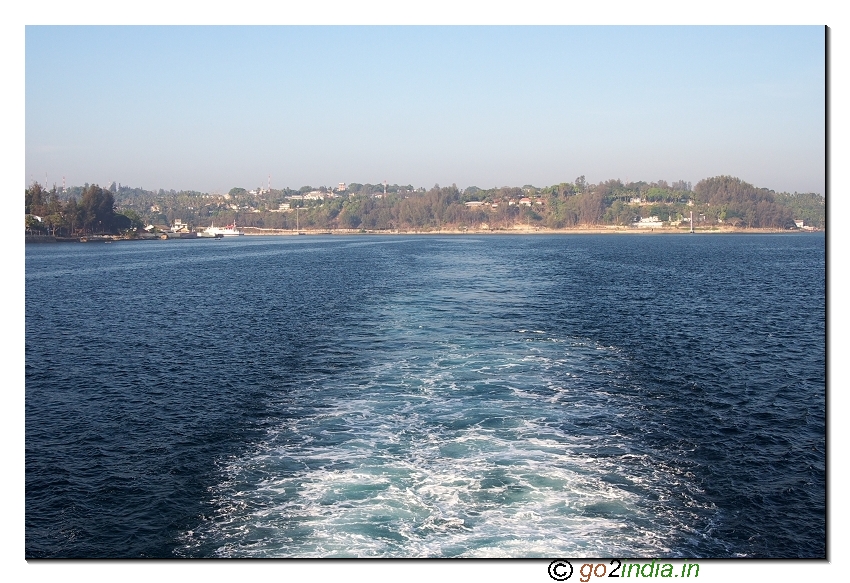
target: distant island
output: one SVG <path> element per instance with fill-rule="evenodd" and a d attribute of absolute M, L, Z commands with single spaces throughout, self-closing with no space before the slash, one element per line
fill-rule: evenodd
<path fill-rule="evenodd" d="M 484 189 L 473 186 L 461 189 L 436 185 L 429 190 L 394 184 L 341 184 L 334 186 L 248 190 L 238 187 L 221 194 L 192 191 L 150 191 L 113 183 L 105 188 L 94 184 L 60 189 L 35 183 L 25 190 L 25 229 L 28 239 L 78 240 L 82 238 L 133 239 L 165 237 L 169 233 L 196 233 L 212 225 L 238 225 L 246 234 L 349 233 L 581 232 L 790 231 L 825 229 L 825 198 L 817 193 L 777 193 L 726 175 L 703 179 L 693 186 L 686 181 L 628 182 L 613 179 L 591 185 L 581 176 L 572 181 L 539 188 L 530 185 Z"/>

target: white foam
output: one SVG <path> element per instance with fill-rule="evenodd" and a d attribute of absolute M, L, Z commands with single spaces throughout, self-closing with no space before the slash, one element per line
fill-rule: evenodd
<path fill-rule="evenodd" d="M 515 343 L 487 351 L 448 347 L 431 358 L 378 363 L 367 371 L 370 381 L 356 390 L 356 397 L 334 397 L 330 391 L 322 402 L 302 406 L 301 416 L 280 424 L 253 453 L 225 465 L 223 481 L 214 491 L 218 514 L 183 535 L 186 554 L 203 545 L 213 545 L 220 556 L 399 556 L 403 557 L 464 556 L 474 557 L 580 555 L 589 556 L 669 554 L 673 537 L 689 528 L 674 512 L 657 513 L 669 500 L 669 490 L 693 492 L 694 512 L 699 511 L 698 490 L 686 474 L 646 454 L 629 453 L 628 436 L 574 436 L 563 432 L 561 420 L 610 411 L 611 395 L 599 390 L 565 409 L 561 400 L 575 391 L 566 383 L 594 367 L 585 353 L 598 347 L 575 348 L 567 359 L 559 345 L 548 343 L 531 351 L 520 337 Z M 593 455 L 599 446 L 622 446 L 623 454 L 604 458 Z M 640 489 L 657 494 L 657 503 L 647 506 Z M 608 481 L 605 476 L 619 476 L 630 488 Z M 497 392 L 482 398 L 482 387 Z M 331 405 L 312 412 L 311 405 Z"/>

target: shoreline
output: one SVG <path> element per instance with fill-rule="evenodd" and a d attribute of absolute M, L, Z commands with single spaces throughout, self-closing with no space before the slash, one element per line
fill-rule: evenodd
<path fill-rule="evenodd" d="M 793 229 L 725 228 L 713 228 L 695 229 L 693 233 L 686 229 L 664 228 L 593 227 L 555 229 L 544 228 L 480 230 L 476 229 L 402 230 L 316 229 L 303 229 L 299 231 L 276 229 L 265 229 L 254 227 L 241 227 L 246 236 L 345 235 L 545 235 L 594 234 L 659 235 L 682 234 L 797 234 L 817 232 L 825 232 L 825 229 L 805 230 Z"/>
<path fill-rule="evenodd" d="M 664 235 L 709 234 L 713 235 L 732 234 L 784 234 L 788 235 L 825 232 L 825 229 L 802 230 L 798 229 L 718 228 L 695 229 L 692 233 L 687 229 L 662 228 L 596 227 L 584 227 L 561 229 L 535 228 L 484 230 L 468 230 L 452 229 L 430 230 L 370 230 L 348 229 L 302 229 L 298 231 L 278 229 L 267 229 L 256 227 L 241 227 L 245 236 L 316 236 L 320 235 L 349 236 L 376 235 L 459 236 L 468 235 L 483 236 L 564 235 Z M 46 243 L 107 242 L 160 240 L 160 237 L 130 238 L 118 236 L 62 237 L 26 235 L 25 240 L 26 244 Z M 195 240 L 200 238 L 190 237 L 184 240 Z"/>

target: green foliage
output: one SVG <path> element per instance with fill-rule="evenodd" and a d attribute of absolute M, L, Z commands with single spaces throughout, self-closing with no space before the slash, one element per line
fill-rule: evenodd
<path fill-rule="evenodd" d="M 131 230 L 132 224 L 132 220 L 125 215 L 121 214 L 116 214 L 113 219 L 113 227 L 115 231 L 121 232 L 125 232 Z"/>
<path fill-rule="evenodd" d="M 652 202 L 665 201 L 670 199 L 673 193 L 669 190 L 656 187 L 652 187 L 641 193 L 643 199 L 644 197 L 647 201 Z"/>
<path fill-rule="evenodd" d="M 39 183 L 36 182 L 31 185 L 31 187 L 25 190 L 25 214 L 34 214 L 38 215 L 43 209 L 46 199 L 46 192 Z"/>
<path fill-rule="evenodd" d="M 707 214 L 711 213 L 715 217 L 724 210 L 728 215 L 729 209 L 743 217 L 743 222 L 747 227 L 764 228 L 792 228 L 794 224 L 793 217 L 790 209 L 776 202 L 773 192 L 763 188 L 758 188 L 737 178 L 729 176 L 720 176 L 702 180 L 694 187 L 694 192 L 699 203 L 705 206 Z M 714 207 L 713 213 L 708 207 Z"/>
<path fill-rule="evenodd" d="M 825 228 L 826 224 L 825 209 L 825 200 L 823 196 L 815 193 L 795 193 L 792 194 L 782 193 L 775 195 L 777 202 L 790 209 L 794 219 L 804 221 L 804 225 L 820 228 Z"/>
<path fill-rule="evenodd" d="M 670 220 L 670 211 L 668 206 L 664 205 L 656 204 L 649 207 L 649 212 L 647 216 L 657 216 L 660 220 L 665 222 Z"/>
<path fill-rule="evenodd" d="M 32 232 L 39 233 L 45 230 L 45 226 L 43 222 L 38 220 L 36 217 L 28 213 L 25 217 L 25 227 L 28 232 Z"/>
<path fill-rule="evenodd" d="M 587 187 L 585 176 L 581 175 L 575 179 L 574 183 L 575 191 L 578 193 L 584 192 Z"/>
<path fill-rule="evenodd" d="M 28 230 L 68 235 L 96 232 L 133 232 L 148 224 L 165 225 L 178 218 L 196 227 L 237 222 L 240 226 L 290 229 L 301 228 L 387 230 L 425 230 L 475 228 L 484 223 L 492 229 L 510 229 L 517 225 L 540 225 L 552 228 L 569 228 L 584 225 L 631 225 L 636 217 L 655 215 L 664 221 L 678 219 L 692 211 L 697 216 L 705 215 L 704 226 L 723 224 L 744 227 L 793 228 L 793 219 L 804 220 L 806 225 L 825 227 L 825 201 L 821 195 L 776 193 L 725 175 L 700 181 L 692 191 L 686 181 L 629 182 L 613 179 L 591 185 L 582 175 L 573 183 L 566 182 L 540 187 L 530 185 L 482 189 L 471 185 L 461 193 L 455 185 L 425 189 L 388 184 L 384 195 L 384 184 L 349 184 L 347 194 L 315 201 L 294 201 L 286 197 L 316 190 L 331 195 L 333 188 L 305 186 L 296 192 L 288 188 L 250 197 L 244 189 L 231 188 L 231 198 L 192 191 L 155 191 L 119 186 L 113 191 L 88 184 L 57 193 L 55 186 L 50 192 L 36 182 L 25 190 L 25 213 L 40 216 L 43 222 L 27 220 Z M 281 202 L 292 203 L 292 210 L 277 212 Z M 525 197 L 532 199 L 532 207 L 519 202 Z M 466 202 L 484 203 L 467 207 Z"/>
<path fill-rule="evenodd" d="M 116 215 L 116 219 L 122 224 L 126 223 L 121 217 L 125 217 L 129 222 L 129 226 L 122 228 L 118 226 L 119 230 L 134 229 L 142 229 L 145 225 L 138 213 L 132 209 L 128 209 Z"/>
<path fill-rule="evenodd" d="M 606 210 L 603 219 L 606 224 L 619 225 L 624 226 L 633 223 L 637 214 L 635 209 L 622 201 L 618 200 L 612 203 Z"/>
<path fill-rule="evenodd" d="M 104 233 L 115 232 L 116 228 L 114 223 L 115 215 L 115 201 L 112 193 L 96 185 L 92 185 L 84 191 L 79 204 L 81 211 L 83 229 L 91 232 Z"/>
<path fill-rule="evenodd" d="M 594 189 L 596 193 L 603 197 L 604 200 L 611 201 L 623 197 L 623 193 L 626 189 L 620 180 L 609 180 L 601 183 Z"/>

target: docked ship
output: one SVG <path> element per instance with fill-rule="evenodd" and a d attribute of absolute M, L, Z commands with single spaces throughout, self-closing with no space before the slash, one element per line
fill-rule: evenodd
<path fill-rule="evenodd" d="M 199 236 L 206 237 L 219 237 L 240 236 L 244 235 L 244 232 L 237 230 L 235 223 L 222 227 L 215 227 L 213 223 L 209 228 L 205 229 Z"/>

